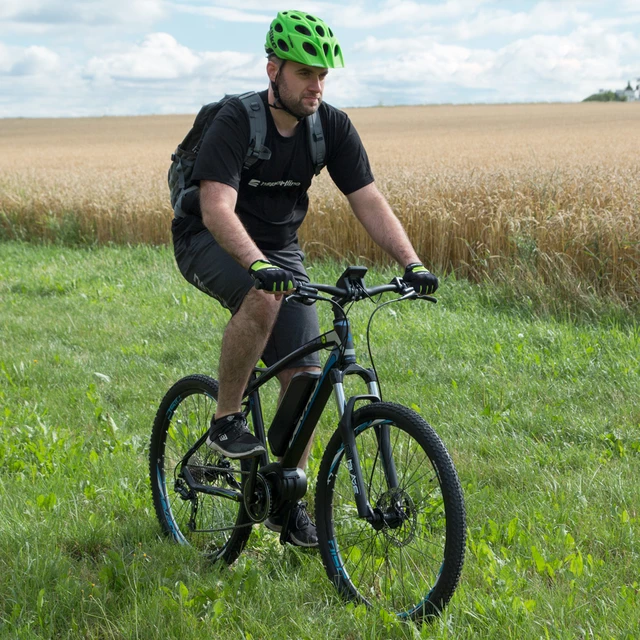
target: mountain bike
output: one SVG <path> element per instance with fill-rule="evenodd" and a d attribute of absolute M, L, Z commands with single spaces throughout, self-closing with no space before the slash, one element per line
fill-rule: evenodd
<path fill-rule="evenodd" d="M 348 267 L 335 285 L 301 283 L 290 296 L 307 304 L 327 301 L 333 308 L 333 329 L 315 338 L 270 367 L 256 367 L 246 389 L 243 409 L 255 433 L 280 461 L 270 461 L 267 454 L 251 459 L 231 460 L 209 449 L 204 442 L 215 409 L 219 383 L 206 375 L 190 375 L 176 382 L 163 398 L 155 418 L 150 445 L 150 476 L 155 511 L 165 533 L 178 543 L 191 544 L 213 560 L 235 561 L 248 541 L 252 528 L 275 512 L 286 513 L 307 493 L 306 472 L 296 467 L 332 393 L 338 406 L 339 422 L 324 451 L 316 482 L 315 513 L 320 552 L 329 579 L 344 597 L 355 602 L 384 607 L 400 617 L 417 621 L 437 616 L 451 598 L 459 580 L 464 560 L 466 528 L 463 494 L 454 465 L 440 438 L 417 412 L 395 403 L 383 402 L 370 344 L 371 321 L 378 310 L 392 302 L 421 298 L 436 303 L 432 296 L 420 296 L 398 277 L 390 283 L 366 288 L 364 267 Z M 260 396 L 262 386 L 300 357 L 322 349 L 330 351 L 321 373 L 304 372 L 294 375 L 267 430 L 264 425 Z M 354 302 L 375 300 L 366 333 L 372 368 L 364 368 L 357 363 L 348 312 Z M 345 397 L 344 376 L 360 376 L 369 393 Z M 286 516 L 280 540 L 287 541 L 288 524 Z M 397 296 L 381 303 L 380 296 L 391 291 Z"/>

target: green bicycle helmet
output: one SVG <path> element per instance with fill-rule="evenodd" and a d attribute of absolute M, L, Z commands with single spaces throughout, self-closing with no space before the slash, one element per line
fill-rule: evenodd
<path fill-rule="evenodd" d="M 310 66 L 326 68 L 341 68 L 345 66 L 340 45 L 332 31 L 324 21 L 312 15 L 300 11 L 288 10 L 278 14 L 271 24 L 266 39 L 265 49 L 268 55 L 273 54 L 282 59 L 292 61 Z"/>

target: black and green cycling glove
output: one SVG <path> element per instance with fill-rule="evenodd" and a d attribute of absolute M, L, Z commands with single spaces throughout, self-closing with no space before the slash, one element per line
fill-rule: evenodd
<path fill-rule="evenodd" d="M 271 293 L 283 293 L 291 290 L 296 287 L 296 282 L 292 273 L 265 260 L 257 260 L 250 265 L 248 271 L 255 281 L 255 287 Z"/>
<path fill-rule="evenodd" d="M 430 272 L 420 263 L 412 263 L 406 266 L 403 280 L 408 284 L 413 287 L 416 292 L 420 295 L 427 295 L 432 294 L 437 290 L 439 285 L 437 277 Z"/>

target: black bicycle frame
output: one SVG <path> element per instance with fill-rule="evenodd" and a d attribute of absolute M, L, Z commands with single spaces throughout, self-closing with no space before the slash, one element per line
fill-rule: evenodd
<path fill-rule="evenodd" d="M 331 352 L 296 425 L 280 463 L 283 468 L 296 468 L 313 434 L 314 430 L 332 392 L 334 393 L 340 418 L 339 426 L 344 444 L 344 450 L 355 496 L 359 516 L 373 522 L 374 526 L 382 522 L 382 516 L 375 513 L 369 504 L 358 456 L 352 422 L 352 415 L 356 402 L 361 401 L 380 402 L 378 383 L 374 370 L 364 368 L 357 364 L 351 331 L 350 322 L 334 308 L 334 329 L 313 339 L 270 367 L 254 369 L 245 393 L 252 418 L 255 434 L 263 443 L 267 442 L 259 391 L 264 384 L 289 367 L 291 363 L 309 354 L 331 348 Z M 198 448 L 203 445 L 207 434 L 205 433 L 186 454 L 182 460 L 180 474 L 192 490 L 242 501 L 241 493 L 231 490 L 197 484 L 188 472 L 188 461 Z M 377 438 L 387 483 L 390 490 L 397 487 L 397 476 L 391 453 L 388 427 L 383 424 L 375 426 Z M 343 384 L 345 375 L 358 375 L 366 383 L 369 393 L 352 397 L 346 402 Z M 250 493 L 258 469 L 269 462 L 267 453 L 254 459 L 248 480 Z"/>

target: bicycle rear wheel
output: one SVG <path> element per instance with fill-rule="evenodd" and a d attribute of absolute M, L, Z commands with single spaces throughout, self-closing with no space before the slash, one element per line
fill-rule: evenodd
<path fill-rule="evenodd" d="M 327 575 L 346 599 L 390 609 L 400 617 L 415 620 L 437 616 L 453 595 L 461 573 L 465 553 L 466 520 L 462 491 L 453 463 L 437 434 L 418 414 L 400 405 L 388 403 L 372 403 L 355 412 L 353 418 L 356 446 L 370 507 L 386 517 L 384 525 L 378 530 L 358 516 L 352 480 L 339 429 L 334 433 L 323 456 L 316 489 L 316 518 L 320 548 Z M 391 461 L 383 461 L 380 442 L 385 443 Z"/>
<path fill-rule="evenodd" d="M 149 462 L 151 486 L 155 511 L 165 534 L 182 544 L 190 544 L 212 559 L 232 563 L 243 549 L 251 533 L 251 523 L 242 502 L 231 497 L 241 495 L 243 483 L 250 466 L 250 461 L 231 460 L 211 450 L 203 443 L 191 456 L 185 465 L 193 480 L 202 487 L 223 489 L 228 496 L 207 494 L 203 491 L 190 489 L 184 478 L 183 458 L 196 443 L 208 430 L 211 418 L 215 412 L 218 390 L 218 381 L 203 375 L 191 375 L 176 382 L 163 398 L 155 418 L 150 444 Z"/>

